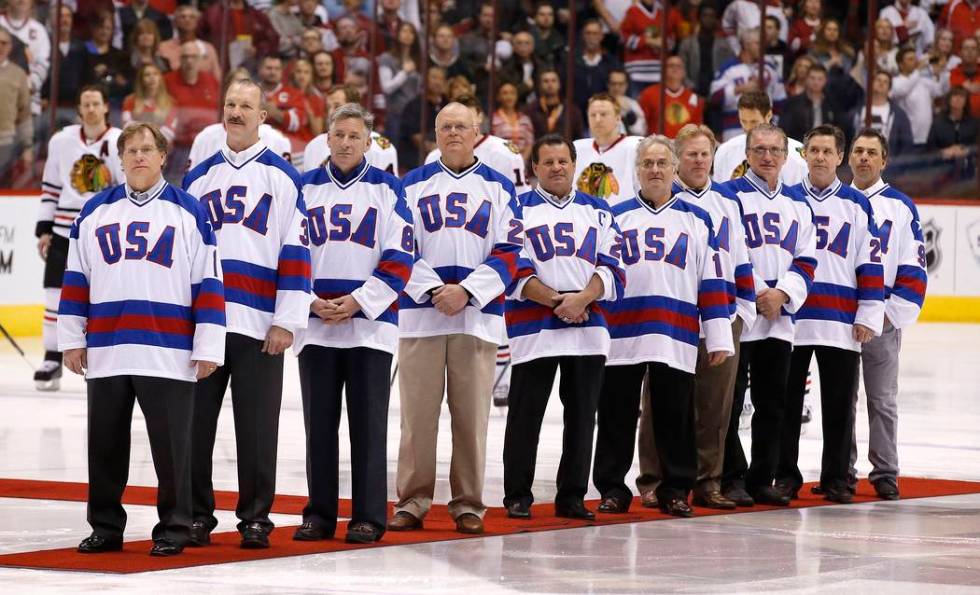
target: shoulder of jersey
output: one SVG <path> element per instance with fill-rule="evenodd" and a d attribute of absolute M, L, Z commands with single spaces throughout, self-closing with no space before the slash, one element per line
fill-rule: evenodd
<path fill-rule="evenodd" d="M 376 132 L 372 132 L 371 136 L 373 143 L 371 144 L 375 144 L 382 150 L 386 150 L 393 147 L 393 144 L 390 139 Z"/>
<path fill-rule="evenodd" d="M 635 197 L 631 197 L 622 201 L 621 201 L 612 207 L 611 211 L 615 218 L 623 214 L 642 207 L 637 202 Z"/>
<path fill-rule="evenodd" d="M 499 183 L 512 193 L 514 192 L 514 185 L 512 181 L 502 174 L 485 163 L 481 161 L 477 167 L 472 172 L 481 177 L 486 181 Z"/>
<path fill-rule="evenodd" d="M 699 219 L 708 229 L 712 229 L 712 225 L 710 215 L 702 208 L 683 199 L 679 198 L 671 205 L 671 209 L 692 214 Z"/>
<path fill-rule="evenodd" d="M 286 160 L 272 149 L 267 147 L 261 152 L 256 160 L 259 163 L 280 170 L 291 179 L 298 188 L 301 184 L 300 173 Z"/>
<path fill-rule="evenodd" d="M 110 204 L 125 197 L 125 188 L 123 183 L 106 189 L 87 200 L 81 210 L 75 223 L 79 225 L 93 212 L 98 208 L 106 204 Z"/>
<path fill-rule="evenodd" d="M 425 164 L 409 171 L 404 177 L 402 181 L 406 189 L 411 185 L 425 181 L 442 171 L 442 169 L 438 161 Z"/>
<path fill-rule="evenodd" d="M 81 125 L 77 124 L 66 126 L 54 134 L 48 143 L 56 142 L 54 141 L 61 142 L 65 139 L 74 137 L 76 138 L 80 138 L 80 134 Z"/>
<path fill-rule="evenodd" d="M 734 66 L 741 64 L 737 57 L 726 60 L 720 65 L 715 78 L 719 77 L 727 70 Z"/>
<path fill-rule="evenodd" d="M 809 202 L 806 198 L 806 193 L 803 187 L 802 183 L 790 186 L 783 185 L 783 194 L 796 201 L 804 203 L 809 206 Z"/>
<path fill-rule="evenodd" d="M 752 192 L 756 191 L 755 187 L 743 176 L 721 183 L 723 186 L 733 193 L 744 192 Z"/>
<path fill-rule="evenodd" d="M 198 134 L 195 139 L 216 134 L 216 131 L 220 130 L 223 131 L 224 129 L 223 124 L 220 122 L 211 124 L 202 129 Z"/>
<path fill-rule="evenodd" d="M 591 148 L 594 141 L 591 137 L 586 137 L 588 138 L 584 138 L 578 139 L 573 141 L 573 145 L 574 145 L 577 151 L 581 148 Z"/>
<path fill-rule="evenodd" d="M 902 202 L 911 212 L 917 220 L 919 217 L 917 208 L 911 198 L 893 186 L 889 185 L 880 192 L 880 195 L 892 199 Z"/>

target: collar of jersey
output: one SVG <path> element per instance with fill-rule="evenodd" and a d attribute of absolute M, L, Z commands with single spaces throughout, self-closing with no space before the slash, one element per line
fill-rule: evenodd
<path fill-rule="evenodd" d="M 345 176 L 332 163 L 328 158 L 325 168 L 332 182 L 340 188 L 345 189 L 351 186 L 361 179 L 367 171 L 368 167 L 366 158 L 362 159 L 362 162 L 349 174 Z"/>
<path fill-rule="evenodd" d="M 711 182 L 710 177 L 707 184 L 702 190 L 698 191 L 688 186 L 679 179 L 681 178 L 675 178 L 674 183 L 676 190 L 674 193 L 683 192 L 691 195 L 699 199 L 703 198 L 711 188 Z"/>
<path fill-rule="evenodd" d="M 127 199 L 135 205 L 141 207 L 148 204 L 162 193 L 167 185 L 166 181 L 162 176 L 155 185 L 146 191 L 149 197 L 145 202 L 138 202 L 132 199 L 131 194 L 137 192 L 127 183 L 125 183 L 124 188 Z"/>
<path fill-rule="evenodd" d="M 540 195 L 543 199 L 557 208 L 562 209 L 574 202 L 575 196 L 575 189 L 573 187 L 570 193 L 563 202 L 556 196 L 548 192 L 539 186 L 538 186 L 533 190 Z"/>
<path fill-rule="evenodd" d="M 831 184 L 821 192 L 817 192 L 817 190 L 811 183 L 808 176 L 803 178 L 803 186 L 808 195 L 817 201 L 821 202 L 834 195 L 836 195 L 842 184 L 839 178 L 835 178 Z"/>
<path fill-rule="evenodd" d="M 236 169 L 240 169 L 248 163 L 258 157 L 266 148 L 265 144 L 260 139 L 259 141 L 243 151 L 237 153 L 231 150 L 226 142 L 221 151 L 225 161 L 231 166 Z"/>
<path fill-rule="evenodd" d="M 459 173 L 457 173 L 445 165 L 441 157 L 437 160 L 441 168 L 449 175 L 456 179 L 460 179 L 472 172 L 483 163 L 477 157 L 473 165 Z"/>
<path fill-rule="evenodd" d="M 744 179 L 748 182 L 757 190 L 771 200 L 781 193 L 783 186 L 782 179 L 777 180 L 777 188 L 773 191 L 768 191 L 768 182 L 764 181 L 750 169 L 743 175 Z"/>
<path fill-rule="evenodd" d="M 852 182 L 851 186 L 857 190 L 862 193 L 868 198 L 878 194 L 888 188 L 889 184 L 885 182 L 881 177 L 877 182 L 866 189 L 862 190 L 856 187 Z"/>
<path fill-rule="evenodd" d="M 593 137 L 593 147 L 595 152 L 600 155 L 606 153 L 611 150 L 617 145 L 629 136 L 622 132 L 619 137 L 603 149 L 597 143 Z"/>
<path fill-rule="evenodd" d="M 659 208 L 655 208 L 651 203 L 643 199 L 639 191 L 634 199 L 642 206 L 653 214 L 660 214 L 669 209 L 678 199 L 677 195 L 673 194 L 666 203 Z"/>

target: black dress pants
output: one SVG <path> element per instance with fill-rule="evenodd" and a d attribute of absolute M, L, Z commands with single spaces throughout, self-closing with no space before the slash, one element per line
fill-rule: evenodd
<path fill-rule="evenodd" d="M 343 397 L 346 393 L 348 425 L 351 444 L 352 522 L 364 521 L 370 523 L 383 533 L 386 526 L 387 498 L 387 425 L 392 354 L 367 347 L 337 348 L 307 345 L 298 357 L 306 433 L 309 500 L 303 512 L 304 522 L 311 522 L 331 534 L 336 530 L 338 511 L 339 442 L 338 437 Z"/>
<path fill-rule="evenodd" d="M 224 395 L 230 381 L 232 395 L 236 442 L 239 496 L 236 511 L 239 531 L 243 531 L 247 523 L 258 522 L 270 533 L 274 526 L 268 517 L 274 500 L 279 420 L 282 395 L 283 355 L 273 356 L 261 352 L 263 341 L 235 333 L 227 333 L 226 339 L 225 365 L 197 384 L 194 407 L 192 468 L 193 519 L 204 521 L 211 530 L 217 525 L 212 477 L 212 462 L 218 419 Z"/>
<path fill-rule="evenodd" d="M 785 408 L 787 386 L 792 348 L 791 343 L 777 339 L 742 342 L 732 413 L 726 445 L 723 480 L 723 490 L 735 485 L 744 486 L 750 494 L 754 494 L 764 487 L 772 485 L 779 457 L 780 432 Z M 751 398 L 753 404 L 751 462 L 746 472 L 744 454 L 738 434 L 738 420 L 744 400 L 744 393 L 749 372 L 751 375 Z"/>
<path fill-rule="evenodd" d="M 605 356 L 567 356 L 539 358 L 513 366 L 508 402 L 508 410 L 503 453 L 505 506 L 518 502 L 530 505 L 534 500 L 532 490 L 540 432 L 556 371 L 560 366 L 559 396 L 563 406 L 563 430 L 562 453 L 557 475 L 556 506 L 566 506 L 582 502 L 587 492 L 597 405 L 602 384 Z"/>
<path fill-rule="evenodd" d="M 859 352 L 828 346 L 798 346 L 793 349 L 788 383 L 785 413 L 782 424 L 779 463 L 775 479 L 787 481 L 797 487 L 802 486 L 803 478 L 798 466 L 799 445 L 806 379 L 812 356 L 816 354 L 820 380 L 821 419 L 823 442 L 820 483 L 822 487 L 844 489 L 847 485 L 851 440 L 855 420 L 851 405 L 852 400 L 856 398 L 858 381 Z"/>
<path fill-rule="evenodd" d="M 159 521 L 152 530 L 153 540 L 165 539 L 182 546 L 188 541 L 191 521 L 191 429 L 195 383 L 154 377 L 122 375 L 87 380 L 88 422 L 88 457 L 89 479 L 87 517 L 94 533 L 112 540 L 122 539 L 127 519 L 121 500 L 128 478 L 130 459 L 131 427 L 134 402 L 138 401 L 145 419 L 152 457 L 158 481 L 157 505 Z"/>
<path fill-rule="evenodd" d="M 593 476 L 594 484 L 604 498 L 612 497 L 631 499 L 632 493 L 624 480 L 632 465 L 643 378 L 648 372 L 649 403 L 657 452 L 663 476 L 656 489 L 658 499 L 665 501 L 675 498 L 686 499 L 697 478 L 697 456 L 695 438 L 694 375 L 668 366 L 662 363 L 653 362 L 633 365 L 607 367 L 598 409 L 598 427 Z"/>

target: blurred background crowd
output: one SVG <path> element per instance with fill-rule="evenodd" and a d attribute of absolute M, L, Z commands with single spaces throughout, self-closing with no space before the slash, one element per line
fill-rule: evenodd
<path fill-rule="evenodd" d="M 418 165 L 434 146 L 433 119 L 440 106 L 462 95 L 476 95 L 485 105 L 484 131 L 511 141 L 526 158 L 535 138 L 552 131 L 580 138 L 589 136 L 585 103 L 594 93 L 607 91 L 620 101 L 623 131 L 628 134 L 673 133 L 688 122 L 704 122 L 722 139 L 740 131 L 733 111 L 739 95 L 750 90 L 766 90 L 773 100 L 776 121 L 796 140 L 816 124 L 835 123 L 850 135 L 869 120 L 889 138 L 891 180 L 912 195 L 977 197 L 977 119 L 980 115 L 980 0 L 883 0 L 881 4 L 838 0 L 767 0 L 761 29 L 759 1 L 679 0 L 669 2 L 664 30 L 663 3 L 644 0 L 225 0 L 183 3 L 177 0 L 0 0 L 0 188 L 38 188 L 48 138 L 60 127 L 76 122 L 76 96 L 81 86 L 98 82 L 108 88 L 114 126 L 137 120 L 160 124 L 172 145 L 168 176 L 178 181 L 196 132 L 219 120 L 223 84 L 235 76 L 251 76 L 264 88 L 270 124 L 290 138 L 294 157 L 324 129 L 330 89 L 347 84 L 375 114 L 378 131 L 397 148 L 403 172 Z M 866 62 L 870 36 L 875 67 L 870 78 Z M 766 57 L 761 79 L 756 75 L 760 54 Z"/>

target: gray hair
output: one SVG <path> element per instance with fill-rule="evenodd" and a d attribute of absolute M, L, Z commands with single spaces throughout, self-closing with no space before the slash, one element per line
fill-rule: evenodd
<path fill-rule="evenodd" d="M 346 103 L 333 110 L 329 118 L 328 125 L 328 130 L 333 128 L 334 124 L 340 120 L 351 119 L 360 119 L 364 124 L 369 133 L 373 130 L 374 118 L 373 114 L 358 103 Z"/>
<path fill-rule="evenodd" d="M 750 147 L 753 141 L 753 136 L 759 133 L 773 133 L 777 134 L 781 137 L 784 151 L 788 151 L 788 139 L 786 133 L 779 127 L 770 123 L 762 123 L 749 130 L 746 137 L 745 148 L 746 155 L 748 155 Z"/>
<path fill-rule="evenodd" d="M 738 37 L 740 43 L 744 44 L 750 41 L 754 38 L 756 38 L 761 42 L 761 31 L 759 27 L 754 27 L 745 29 L 739 32 Z"/>
<path fill-rule="evenodd" d="M 636 148 L 635 168 L 638 169 L 644 155 L 651 146 L 660 145 L 666 148 L 671 158 L 672 166 L 676 169 L 679 163 L 679 159 L 675 147 L 675 142 L 665 135 L 654 134 L 646 137 L 639 142 Z"/>

